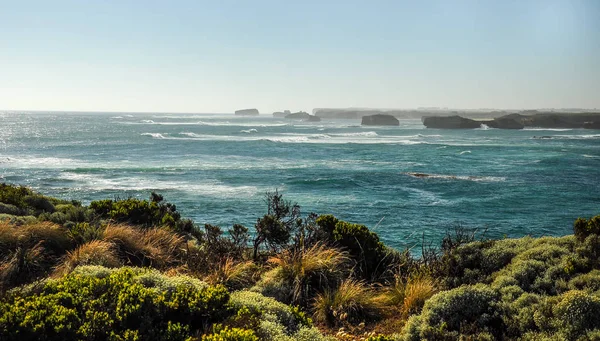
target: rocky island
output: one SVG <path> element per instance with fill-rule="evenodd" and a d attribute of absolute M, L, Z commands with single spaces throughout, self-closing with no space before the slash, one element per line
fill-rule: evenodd
<path fill-rule="evenodd" d="M 482 122 L 477 121 L 470 119 L 464 118 L 457 115 L 451 116 L 439 116 L 423 117 L 422 120 L 423 124 L 428 128 L 449 129 L 472 129 L 481 127 Z"/>
<path fill-rule="evenodd" d="M 522 129 L 526 127 L 551 128 L 568 128 L 575 129 L 579 128 L 590 129 L 600 129 L 600 113 L 537 113 L 530 115 L 515 113 L 498 117 L 491 120 L 476 120 L 462 117 L 457 115 L 451 116 L 431 116 L 422 118 L 422 122 L 427 128 L 450 129 L 470 129 L 479 128 L 483 123 L 489 127 L 501 129 Z"/>
<path fill-rule="evenodd" d="M 282 112 L 275 112 L 273 113 L 273 117 L 280 118 L 285 118 L 286 116 L 291 114 L 290 110 L 285 110 Z"/>
<path fill-rule="evenodd" d="M 378 114 L 374 114 L 376 115 L 364 116 L 362 118 L 361 125 L 380 126 L 399 126 L 399 120 L 393 116 L 392 115 Z"/>
<path fill-rule="evenodd" d="M 257 109 L 253 108 L 251 109 L 243 109 L 235 111 L 235 115 L 240 116 L 257 116 L 259 115 L 259 111 Z"/>

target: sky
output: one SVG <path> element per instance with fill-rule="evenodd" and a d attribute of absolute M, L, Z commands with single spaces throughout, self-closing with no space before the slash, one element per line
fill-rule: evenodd
<path fill-rule="evenodd" d="M 308 0 L 298 1 L 274 0 L 155 1 L 151 0 L 13 0 L 0 0 L 0 110 L 21 110 L 230 113 L 240 108 L 256 108 L 265 113 L 287 109 L 308 111 L 318 107 L 416 108 L 423 107 L 528 109 L 537 108 L 600 108 L 600 0 L 477 0 L 401 1 Z"/>

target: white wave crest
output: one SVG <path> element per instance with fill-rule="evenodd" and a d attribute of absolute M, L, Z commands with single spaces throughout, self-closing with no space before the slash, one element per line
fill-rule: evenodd
<path fill-rule="evenodd" d="M 506 180 L 506 177 L 481 176 L 468 176 L 452 175 L 432 174 L 413 172 L 408 172 L 404 174 L 417 178 L 430 178 L 437 179 L 456 180 L 460 180 L 480 182 L 501 182 Z"/>
<path fill-rule="evenodd" d="M 199 183 L 195 182 L 175 181 L 164 181 L 142 177 L 125 177 L 113 179 L 108 179 L 100 177 L 96 174 L 85 174 L 79 173 L 65 172 L 60 174 L 60 178 L 81 183 L 80 189 L 101 191 L 105 190 L 154 191 L 166 191 L 175 190 L 194 194 L 201 193 L 205 196 L 228 198 L 241 196 L 248 197 L 255 196 L 263 191 L 255 186 L 236 186 L 228 185 L 216 180 L 210 180 Z"/>
<path fill-rule="evenodd" d="M 536 128 L 526 127 L 522 130 L 531 131 L 570 131 L 574 129 L 566 128 Z"/>
<path fill-rule="evenodd" d="M 332 136 L 347 137 L 375 137 L 379 136 L 377 132 L 372 131 L 368 131 L 366 132 L 346 133 L 329 134 Z"/>
<path fill-rule="evenodd" d="M 143 133 L 139 135 L 145 136 L 149 136 L 153 138 L 160 139 L 165 139 L 167 138 L 163 135 L 159 133 Z"/>
<path fill-rule="evenodd" d="M 148 124 L 152 124 L 156 123 L 152 120 L 142 120 L 139 122 L 143 123 Z"/>
<path fill-rule="evenodd" d="M 239 132 L 243 133 L 247 133 L 248 134 L 252 133 L 256 133 L 259 131 L 256 129 L 250 129 L 246 130 L 242 130 Z"/>
<path fill-rule="evenodd" d="M 9 156 L 0 160 L 1 163 L 3 163 L 3 167 L 14 168 L 20 168 L 25 169 L 30 168 L 53 169 L 59 168 L 74 167 L 80 166 L 85 163 L 82 161 L 69 158 L 47 157 L 32 157 L 34 156 L 26 157 L 13 157 Z"/>

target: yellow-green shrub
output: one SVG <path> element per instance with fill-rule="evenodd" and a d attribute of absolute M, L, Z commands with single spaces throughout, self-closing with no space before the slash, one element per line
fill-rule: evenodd
<path fill-rule="evenodd" d="M 221 320 L 229 315 L 228 301 L 230 296 L 224 287 L 206 287 L 201 289 L 187 285 L 178 285 L 172 290 L 161 291 L 155 288 L 148 288 L 134 280 L 136 272 L 128 267 L 110 272 L 107 276 L 99 277 L 73 273 L 59 280 L 48 281 L 39 295 L 24 296 L 17 294 L 11 295 L 0 302 L 0 340 L 20 340 L 33 339 L 56 340 L 75 339 L 98 340 L 125 338 L 133 332 L 139 339 L 168 340 L 187 340 L 194 331 L 201 330 L 212 323 Z"/>

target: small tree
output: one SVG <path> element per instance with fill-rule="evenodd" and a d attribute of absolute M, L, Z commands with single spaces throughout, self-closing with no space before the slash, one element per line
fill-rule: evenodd
<path fill-rule="evenodd" d="M 257 219 L 255 226 L 256 233 L 253 242 L 253 255 L 254 259 L 258 259 L 258 253 L 261 245 L 266 244 L 271 250 L 275 251 L 288 244 L 292 235 L 298 228 L 302 222 L 300 218 L 300 205 L 283 199 L 283 195 L 276 190 L 275 192 L 266 192 L 265 201 L 267 205 L 267 213 L 261 218 Z"/>

